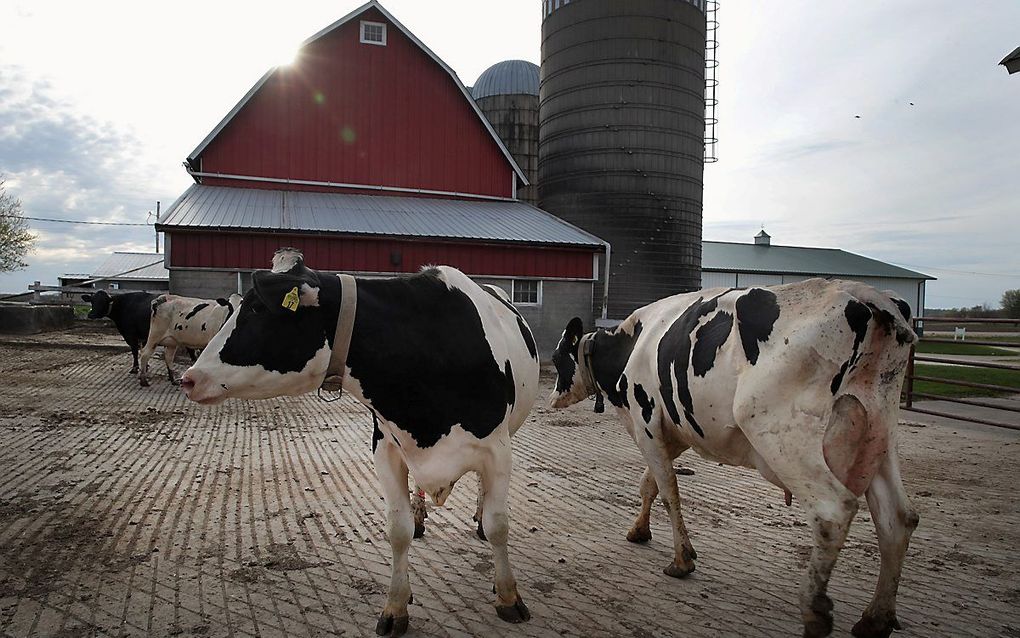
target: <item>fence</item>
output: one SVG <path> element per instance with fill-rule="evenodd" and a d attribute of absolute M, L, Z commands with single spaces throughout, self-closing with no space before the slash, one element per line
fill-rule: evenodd
<path fill-rule="evenodd" d="M 96 288 L 75 286 L 56 286 L 42 285 L 38 281 L 28 287 L 32 293 L 32 297 L 28 302 L 33 305 L 80 305 L 85 303 L 80 296 L 82 294 L 93 294 L 98 291 Z M 56 292 L 61 294 L 51 295 L 43 295 L 47 292 Z"/>
<path fill-rule="evenodd" d="M 961 358 L 950 358 L 918 354 L 912 345 L 904 387 L 902 409 L 932 415 L 1016 430 L 1020 430 L 1020 421 L 1008 422 L 942 411 L 913 405 L 916 399 L 934 400 L 994 410 L 993 416 L 998 417 L 1000 412 L 1020 414 L 1020 402 L 1007 400 L 992 401 L 970 398 L 944 396 L 915 390 L 915 382 L 920 381 L 968 388 L 1003 394 L 1020 394 L 1020 366 Z M 981 369 L 1007 371 L 1006 378 L 1011 382 L 1016 379 L 1016 386 L 951 379 L 927 375 L 916 374 L 915 362 L 930 363 L 976 370 Z M 959 326 L 992 327 L 1003 325 L 1020 326 L 1020 319 L 981 319 L 940 317 L 936 318 L 914 318 L 914 324 L 919 334 L 923 334 L 924 324 L 950 324 L 954 330 Z M 945 343 L 1020 349 L 1020 337 L 1011 340 L 971 339 L 957 342 L 955 338 L 937 338 L 922 336 L 919 343 Z"/>

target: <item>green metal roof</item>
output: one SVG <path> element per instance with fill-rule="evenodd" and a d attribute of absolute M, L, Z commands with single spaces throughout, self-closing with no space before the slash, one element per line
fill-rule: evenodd
<path fill-rule="evenodd" d="M 829 276 L 874 277 L 935 280 L 932 276 L 838 249 L 818 248 L 703 241 L 702 270 L 709 271 L 796 274 Z"/>

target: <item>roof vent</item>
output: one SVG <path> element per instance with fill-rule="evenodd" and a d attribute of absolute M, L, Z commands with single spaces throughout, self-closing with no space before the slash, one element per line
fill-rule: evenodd
<path fill-rule="evenodd" d="M 754 238 L 754 244 L 762 246 L 770 246 L 770 235 L 768 234 L 762 229 Z"/>

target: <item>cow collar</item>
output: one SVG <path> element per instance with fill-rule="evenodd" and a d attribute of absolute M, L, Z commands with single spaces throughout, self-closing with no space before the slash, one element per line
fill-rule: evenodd
<path fill-rule="evenodd" d="M 342 385 L 345 373 L 347 357 L 352 336 L 357 302 L 357 285 L 354 277 L 346 274 L 338 274 L 341 292 L 340 299 L 340 306 L 331 355 L 327 371 L 318 393 L 320 398 L 328 402 L 338 400 L 340 396 L 328 399 L 322 396 L 322 391 L 335 392 L 342 392 Z"/>
<path fill-rule="evenodd" d="M 595 378 L 592 362 L 595 352 L 596 343 L 595 339 L 596 331 L 582 336 L 579 346 L 579 368 L 582 375 L 582 379 L 586 386 L 594 389 L 595 399 L 594 412 L 599 413 L 605 412 L 603 395 Z"/>

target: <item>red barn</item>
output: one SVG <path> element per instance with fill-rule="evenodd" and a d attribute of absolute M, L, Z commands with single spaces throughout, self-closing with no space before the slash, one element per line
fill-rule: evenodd
<path fill-rule="evenodd" d="M 320 270 L 375 275 L 415 272 L 424 264 L 452 264 L 478 280 L 506 288 L 531 323 L 543 352 L 548 354 L 570 316 L 582 316 L 590 326 L 593 310 L 602 306 L 602 291 L 596 289 L 598 257 L 607 247 L 602 240 L 517 199 L 517 187 L 527 185 L 527 179 L 455 73 L 385 9 L 373 0 L 306 40 L 294 64 L 268 71 L 187 158 L 186 165 L 195 182 L 162 216 L 156 229 L 165 233 L 171 292 L 211 298 L 249 287 L 251 270 L 268 267 L 274 250 L 285 245 L 303 249 L 308 264 Z"/>

